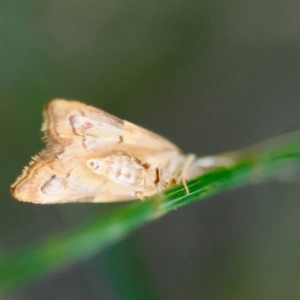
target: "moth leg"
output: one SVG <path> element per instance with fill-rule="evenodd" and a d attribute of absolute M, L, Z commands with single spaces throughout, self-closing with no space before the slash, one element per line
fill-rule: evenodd
<path fill-rule="evenodd" d="M 188 178 L 188 174 L 191 166 L 193 163 L 195 159 L 195 155 L 193 154 L 189 154 L 191 155 L 188 155 L 186 160 L 183 166 L 181 173 L 179 177 L 178 182 L 181 182 L 183 185 L 187 194 L 189 194 L 189 189 L 186 182 Z"/>
<path fill-rule="evenodd" d="M 159 168 L 157 168 L 157 179 L 158 183 L 157 181 L 158 185 L 158 188 L 160 192 L 163 188 L 162 187 L 162 182 L 161 177 L 162 179 L 161 173 L 161 169 Z"/>
<path fill-rule="evenodd" d="M 145 199 L 145 198 L 142 193 L 143 192 L 136 192 L 136 194 L 135 194 L 138 199 L 142 201 L 146 200 Z"/>
<path fill-rule="evenodd" d="M 144 182 L 144 190 L 146 188 L 147 184 L 147 173 L 145 169 L 142 169 L 142 173 Z"/>

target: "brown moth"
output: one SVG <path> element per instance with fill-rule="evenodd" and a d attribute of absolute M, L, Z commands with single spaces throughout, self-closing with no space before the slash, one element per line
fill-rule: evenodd
<path fill-rule="evenodd" d="M 188 193 L 186 181 L 202 173 L 204 168 L 212 166 L 215 162 L 209 158 L 197 160 L 193 154 L 184 155 L 175 145 L 159 135 L 126 121 L 122 120 L 99 109 L 74 101 L 55 99 L 48 104 L 44 111 L 44 122 L 41 128 L 45 135 L 46 148 L 33 158 L 28 167 L 25 168 L 22 174 L 11 187 L 11 192 L 14 197 L 21 201 L 44 204 L 51 204 L 73 202 L 115 202 L 147 197 L 180 183 L 184 185 Z"/>

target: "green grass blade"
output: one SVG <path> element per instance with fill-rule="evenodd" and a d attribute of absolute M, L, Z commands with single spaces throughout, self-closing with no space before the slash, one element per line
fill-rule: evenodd
<path fill-rule="evenodd" d="M 72 232 L 67 233 L 26 249 L 12 256 L 4 257 L 0 262 L 0 294 L 3 294 L 33 280 L 81 259 L 85 259 L 98 252 L 108 245 L 119 240 L 136 228 L 167 213 L 180 207 L 232 188 L 272 178 L 281 174 L 286 169 L 300 164 L 300 131 L 295 132 L 253 147 L 225 154 L 224 155 L 233 158 L 234 162 L 230 168 L 219 168 L 188 182 L 190 194 L 187 194 L 182 186 L 177 186 L 145 201 L 137 201 L 129 204 L 124 208 Z"/>

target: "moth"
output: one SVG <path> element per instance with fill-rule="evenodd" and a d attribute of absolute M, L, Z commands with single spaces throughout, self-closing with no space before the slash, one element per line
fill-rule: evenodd
<path fill-rule="evenodd" d="M 61 99 L 53 99 L 45 108 L 43 113 L 44 119 L 42 130 L 45 135 L 46 148 L 36 155 L 11 187 L 11 194 L 20 201 L 44 204 L 52 204 L 74 202 L 113 202 L 145 198 L 177 184 L 183 184 L 188 193 L 186 181 L 202 173 L 205 167 L 210 167 L 215 161 L 205 159 L 197 160 L 195 155 L 191 154 L 186 155 L 175 145 L 166 139 L 150 131 L 126 121 L 120 119 L 100 109 L 95 108 L 76 101 L 69 101 Z"/>

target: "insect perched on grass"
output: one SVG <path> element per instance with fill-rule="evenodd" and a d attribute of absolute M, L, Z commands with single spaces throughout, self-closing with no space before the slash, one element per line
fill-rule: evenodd
<path fill-rule="evenodd" d="M 44 204 L 75 202 L 115 202 L 147 197 L 178 184 L 183 184 L 188 193 L 186 181 L 203 173 L 204 169 L 220 163 L 211 158 L 196 159 L 195 155 L 182 153 L 179 148 L 164 138 L 152 132 L 126 121 L 122 120 L 99 109 L 74 101 L 55 99 L 48 104 L 44 111 L 44 121 L 42 129 L 45 133 L 46 148 L 33 158 L 28 167 L 25 168 L 22 174 L 11 187 L 11 192 L 14 197 L 21 201 Z"/>

